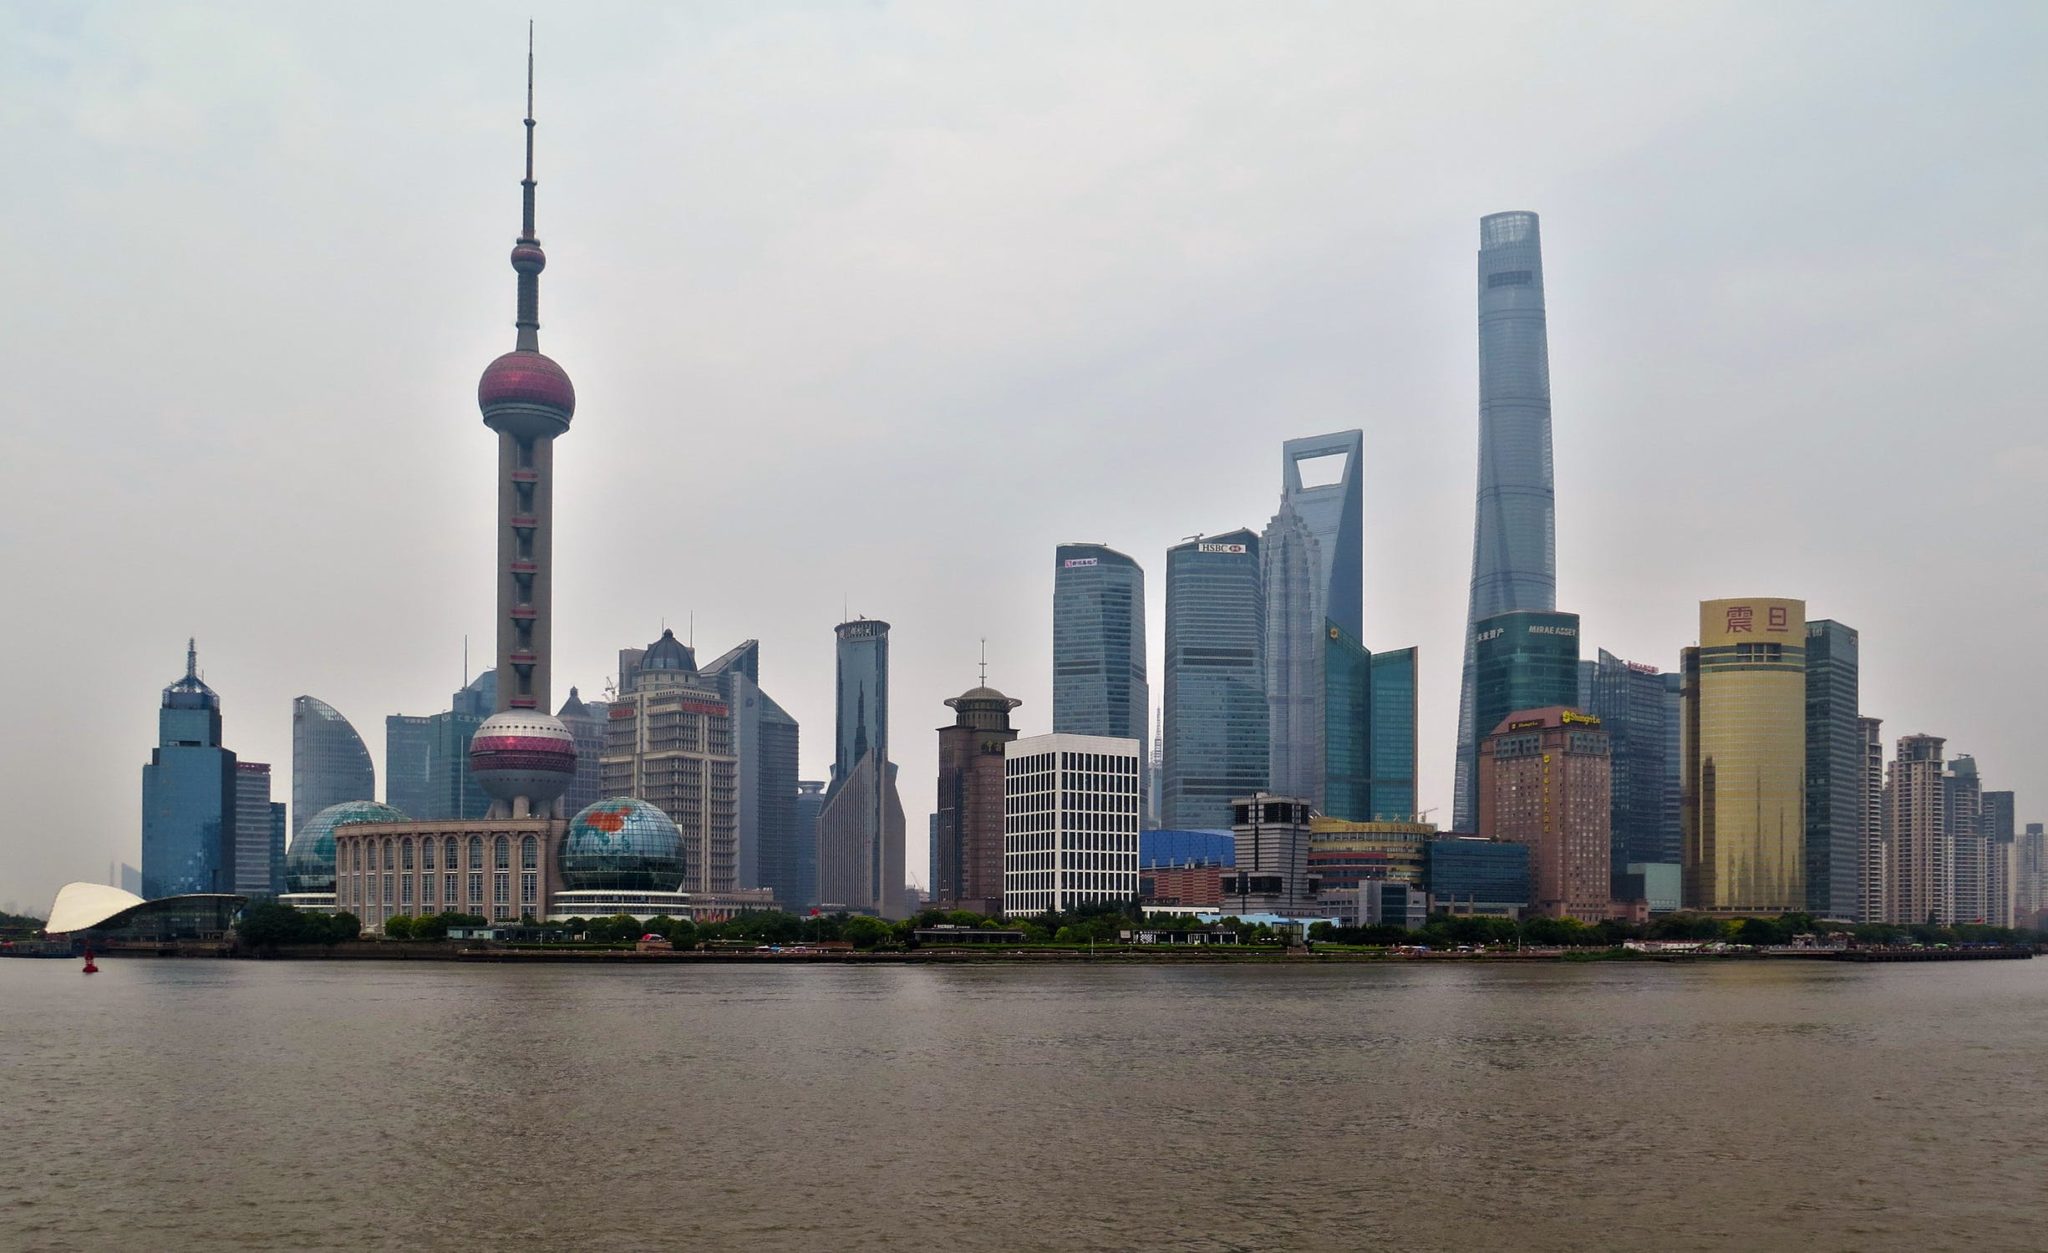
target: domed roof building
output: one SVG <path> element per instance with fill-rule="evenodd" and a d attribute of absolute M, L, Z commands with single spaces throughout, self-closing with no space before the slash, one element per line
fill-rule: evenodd
<path fill-rule="evenodd" d="M 622 890 L 676 892 L 688 869 L 682 833 L 668 816 L 652 803 L 632 798 L 609 798 L 586 807 L 571 820 L 563 837 L 559 855 L 560 883 L 567 890 Z"/>
<path fill-rule="evenodd" d="M 376 802 L 357 800 L 331 805 L 317 812 L 292 840 L 286 856 L 286 888 L 289 895 L 330 894 L 335 890 L 336 869 L 335 832 L 337 828 L 358 823 L 409 821 L 407 815 L 390 806 Z"/>

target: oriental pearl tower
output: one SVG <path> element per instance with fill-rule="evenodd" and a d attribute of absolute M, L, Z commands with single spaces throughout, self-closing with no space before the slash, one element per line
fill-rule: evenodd
<path fill-rule="evenodd" d="M 538 350 L 538 278 L 547 261 L 535 233 L 533 61 L 530 29 L 522 230 L 509 255 L 517 277 L 516 347 L 488 364 L 477 387 L 483 422 L 498 434 L 497 569 L 497 711 L 477 729 L 470 746 L 471 774 L 492 799 L 491 818 L 560 818 L 560 799 L 573 779 L 576 755 L 572 733 L 548 711 L 550 673 L 553 440 L 568 430 L 575 405 L 574 387 L 563 368 Z"/>

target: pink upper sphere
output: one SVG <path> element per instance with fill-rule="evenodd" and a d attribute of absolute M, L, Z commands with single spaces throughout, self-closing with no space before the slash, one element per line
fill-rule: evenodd
<path fill-rule="evenodd" d="M 486 413 L 497 405 L 514 403 L 542 406 L 558 410 L 566 417 L 573 414 L 575 403 L 574 387 L 566 373 L 556 362 L 539 352 L 515 351 L 502 355 L 487 366 L 478 384 L 478 403 Z"/>

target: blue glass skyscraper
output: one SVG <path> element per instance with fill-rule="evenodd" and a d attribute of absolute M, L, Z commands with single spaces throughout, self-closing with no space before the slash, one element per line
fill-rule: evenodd
<path fill-rule="evenodd" d="M 1268 710 L 1264 679 L 1265 610 L 1258 535 L 1242 530 L 1186 542 L 1169 549 L 1166 584 L 1165 674 L 1161 825 L 1168 828 L 1228 828 L 1232 818 L 1230 801 L 1266 789 L 1268 762 Z"/>
<path fill-rule="evenodd" d="M 1145 740 L 1149 718 L 1149 693 L 1146 658 L 1144 579 L 1142 568 L 1129 556 L 1100 544 L 1072 543 L 1057 546 L 1053 604 L 1053 732 Z"/>
<path fill-rule="evenodd" d="M 196 674 L 196 644 L 189 640 L 186 674 L 162 692 L 159 742 L 142 774 L 142 896 L 152 899 L 186 893 L 235 891 L 236 756 L 221 746 L 221 717 L 218 697 Z"/>
<path fill-rule="evenodd" d="M 303 694 L 293 699 L 292 820 L 300 830 L 321 809 L 346 801 L 375 799 L 375 774 L 365 743 L 345 717 L 325 702 Z"/>
<path fill-rule="evenodd" d="M 1507 212 L 1482 217 L 1477 279 L 1479 366 L 1479 460 L 1474 547 L 1455 774 L 1454 827 L 1470 831 L 1476 819 L 1476 751 L 1479 737 L 1493 729 L 1476 723 L 1473 637 L 1481 620 L 1515 610 L 1551 611 L 1556 605 L 1554 493 L 1546 317 L 1538 215 L 1531 212 Z"/>

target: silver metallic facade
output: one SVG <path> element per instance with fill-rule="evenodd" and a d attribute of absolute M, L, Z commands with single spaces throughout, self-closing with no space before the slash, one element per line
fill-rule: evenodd
<path fill-rule="evenodd" d="M 292 708 L 292 786 L 291 819 L 297 832 L 312 816 L 327 807 L 347 801 L 376 799 L 374 767 L 364 742 L 348 720 L 324 701 L 305 695 L 294 698 Z"/>
<path fill-rule="evenodd" d="M 1476 817 L 1475 767 L 1478 736 L 1492 729 L 1475 726 L 1472 633 L 1479 621 L 1512 610 L 1554 610 L 1556 605 L 1554 493 L 1546 316 L 1538 215 L 1530 212 L 1507 212 L 1482 217 L 1477 279 L 1479 366 L 1479 461 L 1473 560 L 1455 778 L 1454 827 L 1468 831 Z"/>

